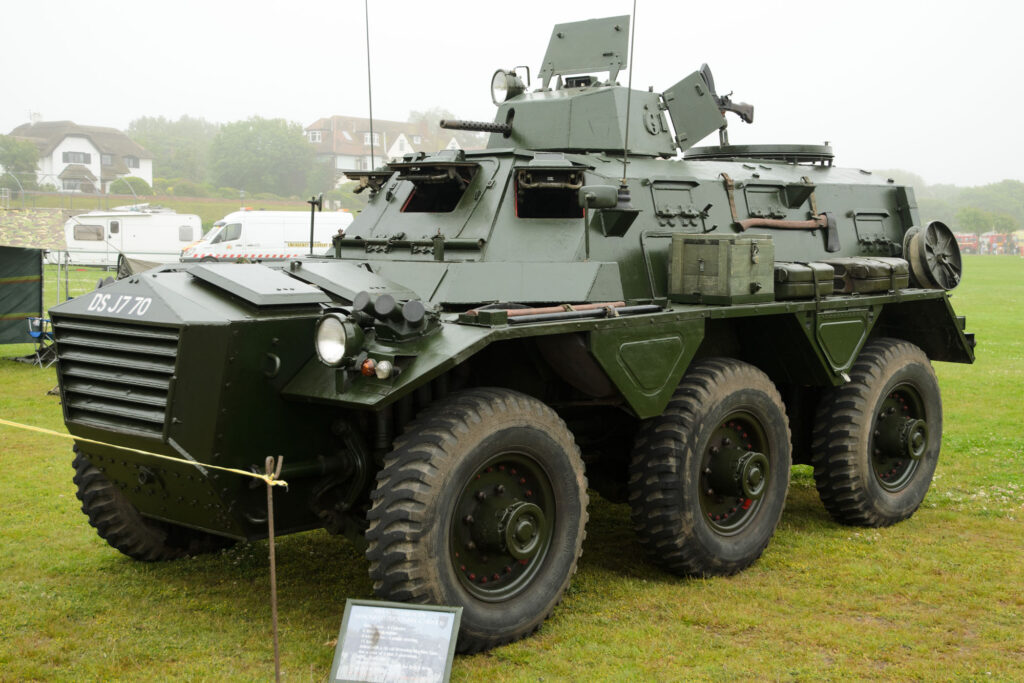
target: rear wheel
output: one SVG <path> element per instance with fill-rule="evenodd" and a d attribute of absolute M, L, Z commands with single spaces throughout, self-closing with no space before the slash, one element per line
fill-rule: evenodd
<path fill-rule="evenodd" d="M 790 432 L 782 399 L 770 379 L 756 367 L 734 359 L 708 359 L 692 364 L 663 414 L 647 421 L 640 429 L 632 455 L 629 484 L 633 523 L 640 542 L 655 562 L 674 573 L 703 576 L 736 574 L 758 559 L 771 539 L 781 515 L 787 493 L 791 460 Z"/>
<path fill-rule="evenodd" d="M 397 441 L 377 479 L 367 534 L 371 578 L 379 596 L 396 601 L 463 606 L 458 648 L 462 652 L 479 651 L 521 638 L 535 631 L 558 604 L 576 569 L 585 533 L 587 494 L 582 462 L 573 437 L 561 419 L 543 403 L 520 393 L 499 389 L 475 389 L 453 394 L 422 412 Z"/>
<path fill-rule="evenodd" d="M 910 517 L 923 501 L 931 482 L 939 455 L 942 429 L 942 409 L 938 383 L 928 358 L 920 348 L 902 340 L 883 338 L 867 344 L 849 373 L 851 381 L 833 390 L 825 396 L 818 410 L 812 444 L 814 475 L 821 500 L 832 517 L 843 524 L 873 527 L 887 526 Z"/>
<path fill-rule="evenodd" d="M 72 465 L 75 470 L 74 482 L 77 486 L 77 496 L 82 503 L 82 509 L 99 535 L 112 547 L 136 560 L 147 561 L 160 561 L 213 552 L 235 544 L 231 539 L 184 527 L 146 518 L 124 496 L 118 488 L 103 475 L 76 446 L 74 450 L 75 455 Z"/>

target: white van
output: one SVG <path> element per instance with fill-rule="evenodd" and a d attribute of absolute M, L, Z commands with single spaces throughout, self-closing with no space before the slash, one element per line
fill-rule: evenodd
<path fill-rule="evenodd" d="M 181 214 L 165 211 L 114 211 L 95 211 L 74 216 L 65 223 L 66 256 L 62 258 L 61 252 L 50 251 L 47 258 L 50 263 L 62 262 L 81 265 L 116 267 L 120 253 L 129 258 L 158 263 L 172 263 L 180 261 L 181 251 L 201 238 L 202 229 L 200 217 L 193 214 Z"/>
<path fill-rule="evenodd" d="M 200 242 L 182 253 L 181 261 L 232 261 L 240 259 L 255 261 L 271 261 L 298 258 L 309 254 L 310 232 L 310 213 L 301 211 L 276 211 L 244 210 L 231 213 L 215 223 Z M 331 249 L 333 236 L 345 230 L 353 220 L 352 214 L 346 211 L 336 212 L 316 212 L 313 240 L 314 253 L 322 255 Z"/>

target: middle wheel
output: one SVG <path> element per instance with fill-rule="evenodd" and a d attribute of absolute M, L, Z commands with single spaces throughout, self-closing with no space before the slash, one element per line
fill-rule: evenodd
<path fill-rule="evenodd" d="M 756 367 L 735 359 L 709 358 L 692 364 L 663 414 L 647 421 L 638 433 L 630 464 L 629 496 L 634 526 L 641 544 L 656 562 L 673 573 L 703 576 L 735 574 L 758 559 L 769 542 L 780 519 L 788 488 L 791 459 L 790 432 L 782 399 L 771 380 Z"/>

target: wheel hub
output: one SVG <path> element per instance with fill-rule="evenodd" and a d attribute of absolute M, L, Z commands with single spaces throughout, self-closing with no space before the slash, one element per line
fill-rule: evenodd
<path fill-rule="evenodd" d="M 710 464 L 711 473 L 708 478 L 714 491 L 722 495 L 733 496 L 741 496 L 748 499 L 757 500 L 763 496 L 769 472 L 769 460 L 763 453 L 736 448 L 719 449 L 718 456 L 712 458 Z"/>
<path fill-rule="evenodd" d="M 927 443 L 927 423 L 922 419 L 894 414 L 881 415 L 878 422 L 876 442 L 878 447 L 885 453 L 918 461 L 924 453 Z"/>
<path fill-rule="evenodd" d="M 525 587 L 548 551 L 552 534 L 554 498 L 546 475 L 537 463 L 526 457 L 516 454 L 508 454 L 496 458 L 475 473 L 462 491 L 451 529 L 451 548 L 452 558 L 463 585 L 479 598 L 487 600 L 502 600 L 513 596 Z"/>
<path fill-rule="evenodd" d="M 745 411 L 734 414 L 715 429 L 705 449 L 702 460 L 702 474 L 700 484 L 700 502 L 707 522 L 718 532 L 726 535 L 738 532 L 755 516 L 767 488 L 770 475 L 770 460 L 767 454 L 767 437 L 758 420 Z"/>
<path fill-rule="evenodd" d="M 530 558 L 537 550 L 541 541 L 540 531 L 545 525 L 545 516 L 540 507 L 532 503 L 518 502 L 506 508 L 501 524 L 504 546 L 508 553 L 513 557 L 520 560 Z"/>
<path fill-rule="evenodd" d="M 928 425 L 922 414 L 916 394 L 906 387 L 900 387 L 888 396 L 878 410 L 873 431 L 872 456 L 873 469 L 882 487 L 891 491 L 898 491 L 907 484 L 912 477 L 922 457 L 926 454 L 928 441 Z"/>

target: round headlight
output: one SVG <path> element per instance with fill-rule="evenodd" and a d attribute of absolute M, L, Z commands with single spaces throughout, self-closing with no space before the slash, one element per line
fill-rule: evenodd
<path fill-rule="evenodd" d="M 496 106 L 522 93 L 525 91 L 525 86 L 520 78 L 513 72 L 508 72 L 499 68 L 492 77 L 491 88 L 492 100 Z"/>
<path fill-rule="evenodd" d="M 325 314 L 318 322 L 315 333 L 315 348 L 319 358 L 324 364 L 331 366 L 340 366 L 360 353 L 364 338 L 363 330 L 354 322 L 342 314 L 333 312 Z"/>
<path fill-rule="evenodd" d="M 321 318 L 317 326 L 315 336 L 315 347 L 319 358 L 324 364 L 332 366 L 340 365 L 345 358 L 348 339 L 348 332 L 346 328 L 345 321 L 339 314 L 331 313 Z"/>

